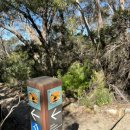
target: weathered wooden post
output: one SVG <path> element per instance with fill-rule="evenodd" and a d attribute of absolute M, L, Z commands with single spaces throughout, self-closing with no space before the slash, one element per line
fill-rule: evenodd
<path fill-rule="evenodd" d="M 30 114 L 31 116 L 31 130 L 62 130 L 62 89 L 61 84 L 62 86 L 61 80 L 57 79 L 58 78 L 53 78 L 45 76 L 41 77 L 40 77 L 29 80 L 27 82 L 28 87 L 27 87 L 29 102 L 29 104 L 31 108 Z"/>

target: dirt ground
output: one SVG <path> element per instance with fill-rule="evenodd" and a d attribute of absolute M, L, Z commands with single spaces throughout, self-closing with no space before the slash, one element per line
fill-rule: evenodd
<path fill-rule="evenodd" d="M 119 104 L 115 105 L 107 106 L 99 108 L 97 107 L 96 109 L 98 110 L 93 110 L 95 111 L 80 106 L 80 107 L 75 104 L 72 104 L 70 105 L 64 109 L 63 124 L 63 130 L 130 130 L 130 116 L 129 112 L 130 111 L 126 112 L 125 117 L 124 114 L 124 110 L 130 108 L 130 105 Z M 116 123 L 123 115 L 124 116 L 121 121 L 112 129 L 112 128 Z"/>
<path fill-rule="evenodd" d="M 95 105 L 93 109 L 89 109 L 83 106 L 79 106 L 77 102 L 75 102 L 68 105 L 63 104 L 63 130 L 126 130 L 130 130 L 130 104 L 120 104 L 114 103 L 116 104 L 100 107 L 96 106 Z M 30 130 L 30 114 L 29 116 L 30 111 L 29 106 L 27 103 L 27 101 L 23 100 L 18 107 L 19 108 L 16 108 L 10 116 L 5 123 L 3 129 L 1 130 Z M 0 87 L 0 105 L 1 110 L 5 110 L 3 112 L 7 113 L 6 109 L 1 109 L 4 108 L 10 109 L 11 107 L 12 106 L 17 103 L 17 91 L 16 91 L 12 93 L 14 90 L 4 87 Z M 116 122 L 123 116 L 124 116 L 120 122 L 116 125 Z M 113 129 L 111 128 L 115 125 L 115 127 Z M 125 113 L 125 117 L 124 115 Z"/>

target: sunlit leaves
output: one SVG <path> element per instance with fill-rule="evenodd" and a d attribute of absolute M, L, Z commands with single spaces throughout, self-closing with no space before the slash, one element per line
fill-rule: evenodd
<path fill-rule="evenodd" d="M 8 57 L 0 63 L 0 67 L 1 66 L 0 70 L 2 73 L 1 77 L 3 81 L 7 82 L 5 83 L 9 83 L 13 85 L 14 85 L 14 80 L 17 81 L 22 80 L 22 81 L 27 79 L 30 76 L 31 72 L 31 66 L 33 63 L 32 61 L 26 60 L 28 59 L 28 55 L 25 53 L 18 53 L 14 52 L 9 56 L 11 57 Z"/>
<path fill-rule="evenodd" d="M 76 20 L 77 19 L 72 18 L 68 18 L 67 21 L 67 25 L 68 29 L 72 32 L 75 32 L 76 30 L 76 25 L 77 27 Z"/>
<path fill-rule="evenodd" d="M 67 4 L 65 0 L 53 0 L 53 2 L 54 6 L 59 7 L 57 8 L 64 9 L 67 5 Z"/>

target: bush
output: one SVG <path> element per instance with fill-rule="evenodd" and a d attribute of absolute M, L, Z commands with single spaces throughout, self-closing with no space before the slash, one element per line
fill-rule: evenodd
<path fill-rule="evenodd" d="M 91 64 L 87 61 L 85 62 L 83 63 L 85 64 L 82 64 L 78 62 L 73 63 L 68 70 L 68 72 L 62 76 L 60 72 L 58 70 L 58 78 L 62 78 L 61 79 L 63 83 L 63 89 L 64 91 L 68 91 L 72 92 L 75 97 L 77 97 L 81 96 L 81 95 L 84 89 L 85 90 L 87 87 L 88 89 L 90 78 L 91 80 L 91 75 L 92 73 L 91 68 Z"/>
<path fill-rule="evenodd" d="M 96 104 L 100 106 L 101 105 L 103 105 L 108 104 L 112 102 L 112 92 L 111 94 L 109 90 L 106 86 L 105 77 L 103 72 L 101 71 L 97 72 L 94 72 L 94 77 L 93 75 L 92 80 L 93 84 L 96 84 L 97 85 L 95 91 L 96 100 Z"/>
<path fill-rule="evenodd" d="M 9 83 L 7 84 L 14 86 L 12 85 L 17 85 L 18 83 L 18 81 L 23 81 L 27 79 L 31 74 L 31 68 L 32 62 L 28 60 L 28 55 L 26 53 L 18 52 L 14 52 L 10 54 L 10 56 L 5 58 L 0 64 L 1 76 L 1 80 L 4 82 Z"/>
<path fill-rule="evenodd" d="M 90 93 L 86 95 L 86 94 L 84 95 L 80 101 L 81 104 L 87 106 L 87 107 L 91 107 L 95 105 L 95 104 L 101 106 L 101 105 L 105 105 L 111 103 L 113 98 L 112 93 L 111 94 L 108 88 L 106 88 L 106 84 L 104 75 L 102 71 L 101 71 L 98 72 L 94 71 L 91 81 L 90 85 L 90 89 L 91 89 Z"/>

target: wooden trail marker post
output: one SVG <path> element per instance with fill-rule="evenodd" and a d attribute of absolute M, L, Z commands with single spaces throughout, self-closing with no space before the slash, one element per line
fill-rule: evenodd
<path fill-rule="evenodd" d="M 32 79 L 27 81 L 27 83 L 28 87 L 27 87 L 29 103 L 31 109 L 30 113 L 31 119 L 31 130 L 62 130 L 62 86 L 61 88 L 62 83 L 61 80 L 57 79 L 58 78 L 53 78 L 45 76 L 41 77 Z"/>

